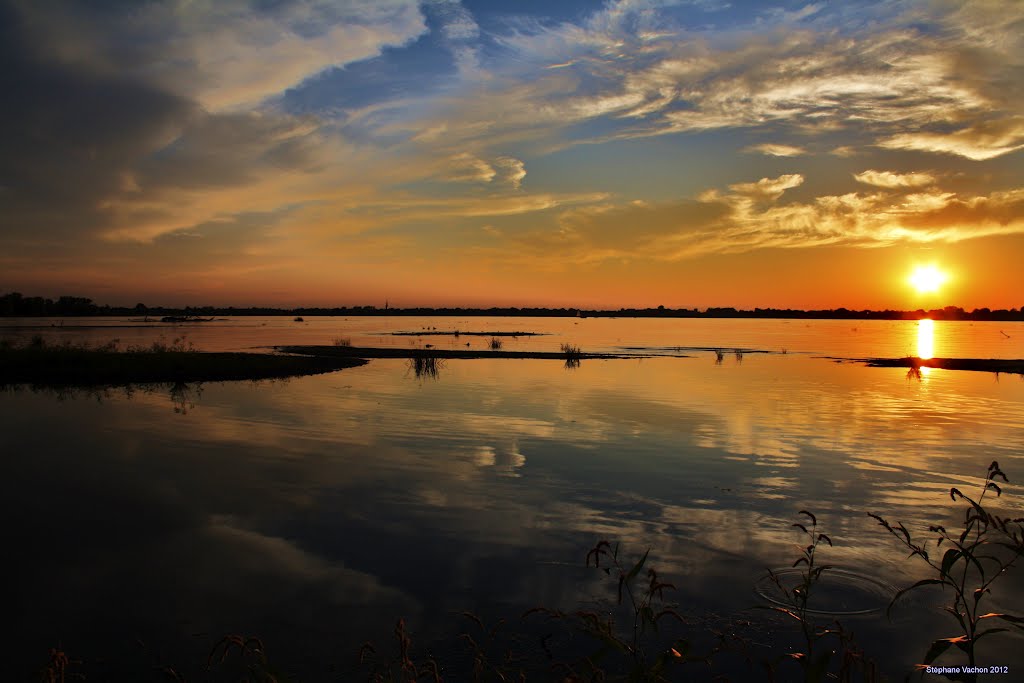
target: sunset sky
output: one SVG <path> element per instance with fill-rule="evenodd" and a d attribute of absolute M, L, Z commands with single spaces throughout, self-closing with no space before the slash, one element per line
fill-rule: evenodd
<path fill-rule="evenodd" d="M 903 308 L 1024 306 L 1024 1 L 763 3 L 750 0 L 575 2 L 557 0 L 262 0 L 76 1 L 0 0 L 0 290 L 47 296 L 78 295 L 117 305 L 415 305 L 682 306 Z M 909 282 L 913 269 L 934 264 L 947 278 L 935 292 L 917 292 Z"/>

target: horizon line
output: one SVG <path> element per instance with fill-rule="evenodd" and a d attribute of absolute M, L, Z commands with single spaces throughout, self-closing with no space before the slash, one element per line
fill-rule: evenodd
<path fill-rule="evenodd" d="M 386 303 L 383 308 L 370 304 L 363 305 L 282 307 L 276 306 L 151 306 L 141 303 L 131 306 L 100 305 L 85 297 L 62 296 L 55 300 L 38 296 L 26 297 L 17 292 L 0 295 L 0 317 L 72 317 L 140 315 L 183 315 L 190 318 L 199 315 L 389 315 L 538 315 L 554 317 L 722 317 L 778 318 L 795 317 L 844 318 L 979 320 L 1024 320 L 1024 307 L 996 309 L 982 307 L 969 310 L 953 305 L 928 309 L 851 309 L 846 307 L 801 309 L 797 308 L 760 307 L 741 309 L 731 306 L 685 307 L 672 308 L 662 305 L 644 308 L 622 307 L 616 309 L 538 306 L 492 306 L 488 307 L 438 306 L 418 306 L 395 308 Z"/>

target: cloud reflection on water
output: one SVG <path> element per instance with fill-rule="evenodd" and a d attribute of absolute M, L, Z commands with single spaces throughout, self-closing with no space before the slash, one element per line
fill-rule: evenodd
<path fill-rule="evenodd" d="M 844 365 L 793 355 L 757 357 L 720 367 L 687 358 L 588 363 L 568 374 L 556 362 L 452 361 L 438 382 L 407 382 L 401 361 L 379 361 L 341 373 L 267 385 L 207 385 L 187 415 L 170 415 L 164 396 L 113 397 L 102 405 L 30 395 L 0 397 L 21 419 L 5 431 L 12 452 L 35 454 L 19 461 L 3 487 L 7 518 L 22 520 L 15 543 L 34 564 L 19 575 L 28 594 L 65 599 L 91 587 L 104 602 L 145 622 L 157 603 L 167 616 L 267 632 L 282 638 L 367 605 L 381 605 L 381 618 L 360 628 L 387 628 L 396 611 L 433 616 L 495 600 L 566 605 L 595 588 L 575 570 L 554 569 L 542 562 L 581 563 L 581 551 L 599 535 L 622 540 L 630 547 L 656 546 L 659 565 L 687 579 L 682 595 L 687 603 L 727 610 L 750 606 L 746 588 L 764 567 L 791 562 L 790 517 L 802 506 L 821 514 L 839 545 L 834 555 L 847 564 L 868 563 L 889 578 L 904 579 L 907 567 L 861 512 L 897 510 L 908 524 L 931 519 L 952 477 L 973 474 L 980 461 L 995 453 L 1012 477 L 1021 461 L 1016 414 L 1024 393 L 1018 382 L 995 385 L 983 375 L 944 373 L 926 389 L 902 379 L 901 371 Z M 96 605 L 79 595 L 62 608 L 35 614 L 28 627 L 44 633 L 53 619 L 79 624 Z M 244 600 L 247 590 L 281 592 L 285 601 Z M 207 594 L 223 596 L 208 612 L 199 607 Z M 217 610 L 237 615 L 235 625 L 214 620 Z M 122 586 L 128 567 L 135 573 L 132 592 Z M 726 597 L 713 589 L 724 581 L 734 587 Z M 39 555 L 41 537 L 56 545 Z M 305 609 L 282 620 L 290 604 Z"/>

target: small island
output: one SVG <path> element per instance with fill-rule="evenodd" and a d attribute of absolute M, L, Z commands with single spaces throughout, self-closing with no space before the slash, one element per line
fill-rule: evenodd
<path fill-rule="evenodd" d="M 1024 375 L 1024 359 L 986 359 L 964 358 L 923 358 L 910 356 L 899 358 L 879 358 L 857 359 L 869 367 L 903 367 L 911 369 L 929 368 L 1017 374 Z"/>
<path fill-rule="evenodd" d="M 289 345 L 273 347 L 278 351 L 289 354 L 319 358 L 335 358 L 362 359 L 385 358 L 413 359 L 422 358 L 447 359 L 480 359 L 491 358 L 514 359 L 542 359 L 572 361 L 587 359 L 609 359 L 636 358 L 640 356 L 602 353 L 586 353 L 575 347 L 564 345 L 560 351 L 505 351 L 497 347 L 493 350 L 480 350 L 401 348 L 356 347 L 341 345 L 330 346 L 322 345 Z"/>
<path fill-rule="evenodd" d="M 325 373 L 366 364 L 365 360 L 349 357 L 283 355 L 267 353 L 215 352 L 200 352 L 181 342 L 120 349 L 114 344 L 97 347 L 67 344 L 57 345 L 46 344 L 41 338 L 36 338 L 21 347 L 8 343 L 0 345 L 0 386 L 27 385 L 54 388 L 102 386 L 120 386 L 142 384 L 212 382 L 222 381 L 276 379 Z"/>

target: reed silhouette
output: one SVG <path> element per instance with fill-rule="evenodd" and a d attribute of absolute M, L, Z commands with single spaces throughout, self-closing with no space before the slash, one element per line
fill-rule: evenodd
<path fill-rule="evenodd" d="M 1002 488 L 996 481 L 1009 482 L 996 460 L 989 465 L 977 499 L 973 499 L 954 487 L 949 492 L 951 500 L 966 502 L 962 529 L 950 531 L 938 524 L 929 526 L 929 532 L 933 534 L 932 542 L 917 540 L 903 523 L 892 524 L 879 514 L 867 513 L 874 519 L 916 558 L 931 568 L 934 576 L 919 581 L 901 591 L 892 599 L 888 612 L 904 594 L 930 586 L 938 586 L 953 599 L 943 608 L 955 620 L 960 632 L 955 636 L 934 640 L 918 668 L 923 670 L 952 649 L 966 658 L 968 667 L 978 667 L 978 642 L 987 637 L 1014 629 L 1024 631 L 1024 616 L 1003 612 L 991 612 L 982 607 L 991 593 L 993 584 L 1010 570 L 1024 554 L 1024 517 L 1010 518 L 994 514 L 984 504 L 989 493 L 1001 498 Z M 959 680 L 973 682 L 979 680 L 976 672 L 962 671 Z M 944 544 L 946 549 L 939 559 Z"/>
<path fill-rule="evenodd" d="M 580 367 L 583 354 L 580 347 L 567 343 L 563 343 L 560 347 L 562 353 L 565 354 L 565 360 L 564 367 L 567 369 L 574 369 Z"/>
<path fill-rule="evenodd" d="M 437 379 L 441 370 L 444 366 L 444 361 L 436 356 L 428 355 L 424 356 L 416 356 L 407 360 L 407 366 L 414 374 L 416 378 L 426 377 L 432 379 Z"/>

